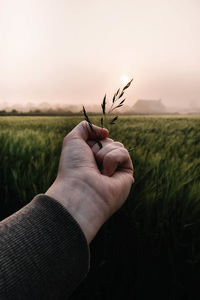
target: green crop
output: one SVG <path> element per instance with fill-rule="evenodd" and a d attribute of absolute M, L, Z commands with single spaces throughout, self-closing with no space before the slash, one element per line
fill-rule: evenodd
<path fill-rule="evenodd" d="M 121 116 L 114 129 L 110 131 L 110 137 L 123 143 L 127 149 L 135 146 L 134 151 L 130 153 L 135 169 L 135 182 L 125 205 L 103 227 L 91 245 L 91 252 L 92 262 L 91 271 L 87 279 L 70 299 L 132 299 L 171 299 L 198 299 L 193 297 L 193 293 L 200 292 L 196 286 L 200 279 L 200 117 L 159 117 L 149 116 L 127 117 Z M 75 125 L 81 121 L 83 117 L 0 117 L 0 204 L 1 218 L 4 218 L 30 201 L 36 194 L 45 192 L 56 177 L 57 169 L 63 138 Z M 91 122 L 95 124 L 99 123 L 99 117 L 90 117 Z"/>

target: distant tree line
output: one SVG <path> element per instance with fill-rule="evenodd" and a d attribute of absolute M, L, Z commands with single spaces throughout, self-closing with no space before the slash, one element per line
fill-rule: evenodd
<path fill-rule="evenodd" d="M 10 110 L 12 111 L 0 110 L 0 116 L 65 116 L 78 115 L 82 115 L 82 111 L 76 113 L 71 111 L 57 110 L 51 109 L 43 111 L 43 110 L 38 109 L 32 110 L 25 112 L 18 111 L 15 109 Z"/>
<path fill-rule="evenodd" d="M 69 110 L 54 109 L 42 110 L 38 109 L 32 110 L 25 112 L 19 111 L 15 109 L 13 109 L 9 111 L 4 110 L 0 110 L 0 116 L 70 116 L 77 115 L 75 116 L 83 115 L 83 111 L 73 112 Z M 91 116 L 99 115 L 102 113 L 98 112 L 89 112 Z M 119 112 L 118 114 L 124 114 Z M 133 112 L 129 113 L 132 114 L 132 113 Z M 126 115 L 128 114 L 127 112 Z"/>

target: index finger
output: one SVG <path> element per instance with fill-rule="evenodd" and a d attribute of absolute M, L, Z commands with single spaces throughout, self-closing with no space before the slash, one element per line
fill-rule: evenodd
<path fill-rule="evenodd" d="M 78 138 L 83 140 L 86 141 L 89 139 L 92 140 L 98 140 L 105 139 L 108 135 L 109 133 L 107 129 L 99 127 L 95 125 L 88 125 L 90 124 L 86 121 L 81 121 L 67 136 L 67 137 L 72 138 Z"/>

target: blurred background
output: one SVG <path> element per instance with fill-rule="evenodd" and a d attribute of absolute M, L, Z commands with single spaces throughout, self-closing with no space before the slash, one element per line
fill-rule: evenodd
<path fill-rule="evenodd" d="M 91 244 L 91 266 L 89 274 L 71 297 L 74 300 L 119 300 L 124 299 L 144 300 L 148 299 L 161 300 L 200 300 L 200 141 L 199 137 L 200 127 L 200 0 L 100 0 L 0 0 L 0 180 L 0 219 L 7 217 L 29 202 L 37 194 L 45 192 L 56 178 L 57 168 L 63 139 L 66 134 L 83 119 L 82 104 L 86 107 L 89 116 L 94 124 L 100 124 L 100 116 L 93 116 L 92 111 L 100 111 L 102 100 L 106 92 L 109 100 L 118 88 L 124 86 L 133 77 L 133 81 L 127 92 L 127 99 L 119 110 L 130 116 L 121 116 L 114 127 L 110 126 L 110 136 L 115 140 L 122 142 L 127 149 L 134 148 L 130 153 L 135 169 L 135 183 L 124 206 L 106 222 Z M 72 115 L 72 111 L 80 114 L 78 116 Z M 159 113 L 166 114 L 161 116 L 154 115 Z"/>
<path fill-rule="evenodd" d="M 0 109 L 15 108 L 21 110 L 34 107 L 59 106 L 74 104 L 96 105 L 100 103 L 106 91 L 110 96 L 119 87 L 125 85 L 133 76 L 135 84 L 128 93 L 127 105 L 132 106 L 138 99 L 153 100 L 161 99 L 163 104 L 171 111 L 200 110 L 200 41 L 199 37 L 200 23 L 200 2 L 196 0 L 127 0 L 123 1 L 115 0 L 106 1 L 82 0 L 67 0 L 0 0 Z"/>

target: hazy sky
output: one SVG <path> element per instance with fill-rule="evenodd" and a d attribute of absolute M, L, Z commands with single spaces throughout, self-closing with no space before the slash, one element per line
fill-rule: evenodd
<path fill-rule="evenodd" d="M 17 103 L 33 102 L 66 103 L 90 103 L 99 104 L 105 92 L 111 95 L 121 84 L 120 79 L 123 74 L 134 78 L 134 83 L 128 94 L 128 102 L 133 103 L 137 98 L 150 99 L 162 98 L 166 104 L 173 105 L 180 104 L 187 105 L 192 101 L 200 104 L 200 0 L 62 0 L 0 0 L 0 102 Z"/>

